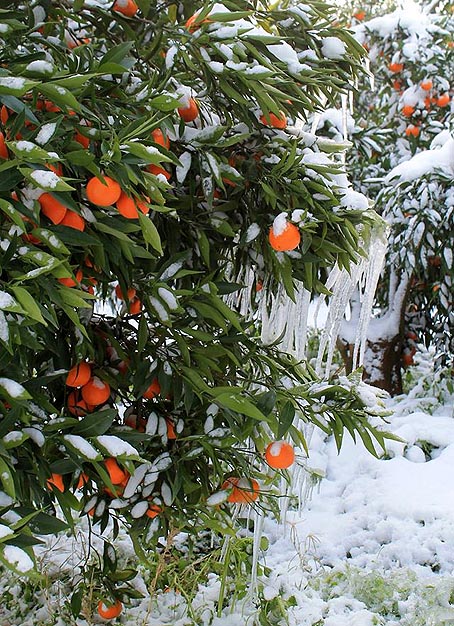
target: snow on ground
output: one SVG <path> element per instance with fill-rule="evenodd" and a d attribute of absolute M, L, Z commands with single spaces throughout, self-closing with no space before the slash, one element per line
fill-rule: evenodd
<path fill-rule="evenodd" d="M 182 590 L 149 594 L 145 570 L 133 583 L 146 597 L 132 601 L 115 623 L 127 626 L 244 626 L 269 625 L 274 626 L 367 626 L 390 624 L 405 626 L 443 626 L 454 622 L 454 482 L 452 478 L 454 463 L 454 426 L 452 397 L 446 392 L 446 379 L 431 372 L 431 355 L 427 352 L 413 371 L 413 387 L 407 395 L 387 402 L 392 414 L 387 428 L 406 442 L 390 441 L 384 459 L 373 458 L 362 446 L 347 438 L 339 455 L 334 443 L 315 431 L 311 441 L 312 467 L 318 467 L 324 475 L 301 514 L 292 506 L 284 525 L 266 518 L 263 531 L 270 545 L 261 556 L 261 565 L 268 568 L 268 576 L 259 575 L 258 596 L 252 601 L 243 575 L 235 583 L 244 587 L 226 589 L 227 606 L 216 616 L 221 581 L 215 573 L 199 583 L 196 596 L 189 611 Z M 67 574 L 77 575 L 87 545 L 83 523 L 75 540 L 67 537 L 53 538 L 43 553 L 43 569 L 48 577 L 59 580 L 60 587 L 34 589 L 28 601 L 24 586 L 10 575 L 0 579 L 0 623 L 10 626 L 85 626 L 106 622 L 95 616 L 93 621 L 71 618 L 65 603 L 71 583 Z M 135 556 L 128 540 L 124 534 L 120 539 L 124 560 L 130 562 Z"/>

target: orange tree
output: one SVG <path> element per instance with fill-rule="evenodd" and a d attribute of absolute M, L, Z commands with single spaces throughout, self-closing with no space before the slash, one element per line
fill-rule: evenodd
<path fill-rule="evenodd" d="M 452 86 L 450 82 L 454 60 L 452 4 L 427 2 L 418 10 L 400 10 L 359 23 L 354 21 L 357 39 L 369 52 L 373 82 L 366 76 L 362 77 L 354 112 L 356 123 L 351 136 L 354 146 L 347 156 L 356 188 L 375 200 L 375 208 L 390 225 L 388 255 L 377 292 L 377 315 L 370 325 L 369 354 L 365 367 L 368 380 L 394 393 L 402 392 L 401 370 L 412 363 L 417 341 L 436 344 L 444 361 L 452 359 L 452 283 L 453 277 L 451 164 L 452 140 L 449 132 L 452 115 Z M 324 129 L 335 138 L 339 129 L 333 126 Z"/>
<path fill-rule="evenodd" d="M 344 30 L 330 27 L 330 8 L 318 2 L 290 10 L 265 10 L 260 3 L 229 0 L 223 5 L 192 3 L 40 1 L 29 3 L 3 3 L 0 62 L 1 143 L 0 436 L 1 523 L 10 528 L 2 537 L 0 558 L 19 571 L 26 569 L 19 549 L 32 556 L 33 533 L 56 532 L 79 515 L 99 526 L 125 524 L 139 554 L 156 545 L 157 538 L 180 529 L 194 535 L 202 527 L 218 532 L 229 529 L 232 496 L 240 491 L 240 501 L 265 506 L 263 471 L 262 455 L 270 441 L 288 437 L 305 446 L 297 420 L 316 423 L 340 440 L 344 426 L 369 441 L 371 431 L 383 443 L 383 436 L 369 425 L 363 401 L 352 386 L 319 386 L 315 372 L 275 346 L 260 343 L 260 322 L 253 315 L 264 282 L 269 294 L 282 282 L 291 296 L 295 278 L 311 290 L 323 290 L 324 269 L 338 262 L 345 268 L 358 259 L 359 230 L 365 239 L 374 217 L 340 202 L 345 185 L 342 166 L 320 153 L 323 148 L 303 127 L 307 113 L 320 107 L 321 95 L 334 102 L 356 74 L 363 49 Z M 113 585 L 128 576 L 115 574 L 115 558 L 106 561 L 112 603 L 130 590 Z M 251 315 L 243 316 L 235 308 L 233 295 L 248 289 Z M 235 279 L 246 265 L 256 274 L 255 284 L 246 286 Z M 287 229 L 298 235 L 290 245 L 285 243 Z M 338 56 L 329 53 L 334 42 Z"/>

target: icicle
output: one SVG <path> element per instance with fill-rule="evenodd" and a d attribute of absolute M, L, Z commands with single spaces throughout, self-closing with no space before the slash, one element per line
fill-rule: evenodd
<path fill-rule="evenodd" d="M 342 94 L 341 96 L 342 112 L 342 132 L 344 141 L 348 141 L 348 98 L 346 94 Z"/>
<path fill-rule="evenodd" d="M 253 545 L 252 564 L 251 587 L 251 595 L 255 598 L 257 591 L 257 576 L 258 562 L 261 540 L 263 532 L 264 518 L 264 513 L 260 508 L 256 507 L 254 511 L 254 528 Z"/>

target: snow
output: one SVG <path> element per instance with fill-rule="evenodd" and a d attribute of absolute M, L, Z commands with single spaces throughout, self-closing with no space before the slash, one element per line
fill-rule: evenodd
<path fill-rule="evenodd" d="M 8 378 L 2 377 L 0 379 L 0 385 L 7 393 L 11 398 L 19 398 L 25 394 L 26 394 L 25 388 L 20 384 L 18 382 Z"/>
<path fill-rule="evenodd" d="M 17 570 L 22 573 L 28 572 L 35 566 L 32 560 L 26 552 L 18 547 L 11 545 L 6 545 L 3 549 L 3 556 L 5 560 L 9 563 Z"/>
<path fill-rule="evenodd" d="M 278 237 L 279 236 L 286 230 L 287 226 L 287 214 L 286 212 L 282 212 L 274 219 L 272 227 L 274 236 Z"/>
<path fill-rule="evenodd" d="M 48 122 L 50 123 L 43 124 L 35 138 L 36 143 L 41 144 L 39 145 L 44 145 L 51 139 L 55 132 L 57 128 L 57 124 L 53 122 Z"/>
<path fill-rule="evenodd" d="M 95 460 L 99 458 L 99 452 L 86 440 L 82 437 L 75 435 L 69 434 L 63 436 L 63 440 L 68 442 L 72 446 L 85 458 L 89 460 Z"/>
<path fill-rule="evenodd" d="M 45 74 L 52 74 L 54 70 L 54 65 L 46 60 L 36 60 L 31 62 L 24 68 L 28 71 Z"/>
<path fill-rule="evenodd" d="M 411 181 L 439 169 L 454 175 L 454 139 L 450 138 L 440 148 L 422 151 L 416 154 L 410 159 L 399 164 L 390 171 L 385 178 L 385 182 L 389 182 L 393 183 L 405 181 Z"/>
<path fill-rule="evenodd" d="M 116 458 L 120 456 L 131 457 L 139 457 L 139 454 L 137 450 L 127 442 L 114 435 L 103 435 L 93 438 L 107 451 L 109 455 Z"/>
<path fill-rule="evenodd" d="M 35 170 L 29 175 L 36 183 L 40 187 L 47 189 L 55 189 L 60 181 L 60 177 L 51 171 L 39 170 Z"/>
<path fill-rule="evenodd" d="M 327 37 L 323 39 L 321 52 L 326 58 L 333 59 L 343 59 L 345 55 L 346 49 L 345 45 L 343 41 L 336 37 Z"/>

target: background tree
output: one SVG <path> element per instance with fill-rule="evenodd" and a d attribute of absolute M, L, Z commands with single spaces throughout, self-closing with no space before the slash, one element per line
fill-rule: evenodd
<path fill-rule="evenodd" d="M 272 481 L 262 456 L 268 443 L 288 437 L 304 448 L 300 420 L 317 424 L 340 440 L 344 426 L 359 434 L 372 450 L 370 433 L 383 445 L 383 435 L 367 423 L 368 407 L 353 383 L 321 387 L 313 370 L 278 348 L 260 341 L 260 320 L 252 315 L 259 300 L 282 284 L 292 298 L 296 278 L 312 291 L 322 291 L 325 269 L 337 263 L 347 268 L 360 259 L 360 234 L 365 241 L 375 216 L 345 201 L 348 184 L 342 165 L 321 153 L 334 147 L 308 133 L 304 123 L 308 113 L 321 107 L 322 96 L 333 104 L 357 74 L 363 49 L 345 30 L 331 26 L 332 10 L 319 2 L 289 9 L 264 10 L 262 4 L 235 0 L 220 4 L 132 2 L 3 2 L 0 58 L 1 161 L 0 477 L 3 487 L 0 521 L 12 530 L 2 536 L 0 558 L 23 573 L 31 567 L 33 532 L 56 532 L 66 525 L 54 515 L 57 504 L 70 526 L 75 512 L 103 529 L 124 523 L 142 559 L 162 535 L 169 537 L 184 529 L 192 537 L 201 529 L 229 533 L 232 502 L 273 507 Z M 131 574 L 117 572 L 110 545 L 104 558 L 103 585 L 96 592 L 117 610 L 119 601 L 136 592 L 124 582 Z M 250 315 L 240 315 L 234 302 L 237 292 L 249 301 Z M 237 281 L 246 268 L 254 278 L 249 282 Z M 73 603 L 75 615 L 80 608 L 80 589 Z"/>
<path fill-rule="evenodd" d="M 355 122 L 349 125 L 354 146 L 346 158 L 353 169 L 356 188 L 374 199 L 376 208 L 390 225 L 389 251 L 377 293 L 377 313 L 370 326 L 369 351 L 365 366 L 366 379 L 394 393 L 401 393 L 401 367 L 411 365 L 417 341 L 436 344 L 445 361 L 451 359 L 452 343 L 452 213 L 450 183 L 452 163 L 452 140 L 450 134 L 452 92 L 450 81 L 453 64 L 453 26 L 451 5 L 444 3 L 428 3 L 421 7 L 377 17 L 355 26 L 356 37 L 369 52 L 373 80 L 367 75 L 362 76 L 355 106 Z M 341 127 L 328 121 L 324 128 L 333 136 L 338 135 Z M 344 331 L 344 350 L 347 345 L 349 332 L 346 324 Z"/>

